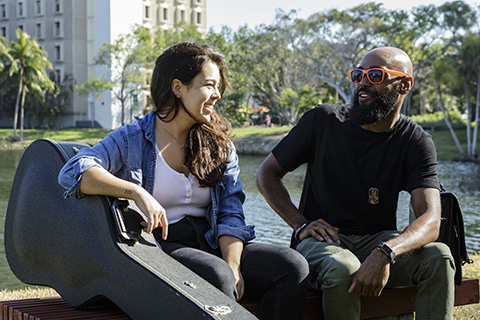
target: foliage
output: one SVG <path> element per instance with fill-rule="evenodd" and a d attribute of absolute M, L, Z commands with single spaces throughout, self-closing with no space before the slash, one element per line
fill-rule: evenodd
<path fill-rule="evenodd" d="M 50 79 L 54 84 L 54 88 L 46 90 L 43 96 L 33 95 L 29 104 L 28 114 L 37 119 L 37 126 L 42 128 L 55 128 L 57 119 L 62 115 L 70 104 L 71 95 L 73 92 L 74 81 L 72 75 L 65 75 L 61 83 L 58 83 L 54 72 L 50 72 Z"/>
<path fill-rule="evenodd" d="M 425 127 L 433 127 L 437 130 L 447 130 L 447 128 L 443 117 L 442 112 L 438 111 L 437 112 L 424 114 L 414 115 L 410 116 L 410 118 L 419 124 Z M 458 130 L 463 129 L 466 127 L 465 121 L 461 119 L 461 113 L 456 110 L 452 110 L 447 113 L 447 117 L 452 124 L 454 129 Z"/>
<path fill-rule="evenodd" d="M 95 99 L 99 99 L 101 96 L 102 92 L 112 89 L 115 85 L 115 83 L 107 79 L 103 79 L 98 76 L 96 76 L 89 79 L 76 88 L 77 89 L 80 95 L 85 95 L 92 94 Z"/>
<path fill-rule="evenodd" d="M 5 68 L 5 64 L 7 64 L 11 63 L 12 58 L 9 52 L 9 44 L 7 39 L 3 37 L 0 37 L 0 72 L 2 72 Z"/>
<path fill-rule="evenodd" d="M 13 129 L 14 131 L 13 139 L 17 139 L 16 131 L 17 127 L 17 120 L 20 112 L 20 140 L 24 139 L 23 138 L 24 110 L 25 99 L 27 92 L 32 91 L 40 97 L 46 89 L 54 90 L 54 84 L 49 78 L 46 73 L 46 68 L 52 69 L 51 63 L 47 60 L 47 53 L 41 49 L 35 39 L 29 37 L 29 35 L 19 29 L 16 32 L 17 41 L 10 42 L 8 52 L 12 58 L 7 69 L 3 70 L 0 76 L 0 82 L 5 82 L 5 77 L 10 77 L 14 75 L 18 75 L 18 84 L 17 89 L 18 91 L 15 104 Z"/>
<path fill-rule="evenodd" d="M 107 66 L 107 78 L 92 78 L 80 92 L 90 92 L 95 96 L 109 88 L 123 108 L 128 96 L 148 87 L 156 57 L 168 47 L 181 41 L 202 42 L 215 46 L 228 59 L 230 84 L 222 98 L 216 105 L 218 112 L 224 115 L 236 126 L 244 125 L 246 114 L 237 110 L 263 106 L 270 108 L 270 116 L 285 124 L 294 124 L 304 112 L 318 103 L 348 103 L 354 88 L 348 77 L 348 71 L 359 64 L 365 53 L 378 46 L 395 46 L 401 48 L 409 54 L 414 65 L 415 86 L 405 100 L 402 112 L 410 116 L 426 114 L 443 110 L 446 115 L 443 123 L 436 121 L 435 127 L 449 129 L 455 141 L 455 130 L 463 124 L 452 117 L 451 110 L 466 114 L 477 125 L 478 105 L 480 86 L 480 69 L 478 9 L 462 1 L 451 1 L 440 6 L 430 5 L 414 7 L 410 10 L 387 10 L 382 3 L 369 2 L 344 10 L 331 9 L 317 12 L 304 19 L 298 18 L 295 10 L 287 12 L 278 9 L 274 22 L 269 25 L 261 25 L 252 29 L 244 26 L 235 31 L 225 26 L 218 34 L 211 29 L 205 37 L 195 27 L 182 23 L 172 30 L 157 29 L 153 34 L 148 28 L 136 26 L 129 35 L 121 35 L 116 43 L 102 46 L 95 63 Z M 474 154 L 478 124 L 471 137 L 467 132 L 470 155 Z M 143 102 L 145 113 L 153 108 L 148 95 Z M 121 68 L 115 72 L 113 61 Z M 456 141 L 460 154 L 462 145 Z M 448 121 L 452 122 L 452 129 L 448 127 Z"/>

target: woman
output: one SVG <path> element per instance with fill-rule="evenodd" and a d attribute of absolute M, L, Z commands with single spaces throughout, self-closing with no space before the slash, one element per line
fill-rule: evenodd
<path fill-rule="evenodd" d="M 240 180 L 237 155 L 227 133 L 230 128 L 229 122 L 214 111 L 214 106 L 225 90 L 227 82 L 227 66 L 224 56 L 205 44 L 181 43 L 169 48 L 157 59 L 151 82 L 151 94 L 156 110 L 131 125 L 127 125 L 114 131 L 92 148 L 83 149 L 64 166 L 59 176 L 59 182 L 67 189 L 66 196 L 80 198 L 87 194 L 97 194 L 132 199 L 149 220 L 143 223 L 145 232 L 152 232 L 164 251 L 232 298 L 238 300 L 243 296 L 261 301 L 260 315 L 261 319 L 303 319 L 306 296 L 306 278 L 308 274 L 308 266 L 302 256 L 290 248 L 250 242 L 255 236 L 253 226 L 246 226 L 242 206 L 245 197 Z"/>

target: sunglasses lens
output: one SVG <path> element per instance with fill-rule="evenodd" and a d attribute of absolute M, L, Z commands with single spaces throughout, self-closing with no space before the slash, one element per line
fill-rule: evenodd
<path fill-rule="evenodd" d="M 368 77 L 370 81 L 370 82 L 375 83 L 381 83 L 383 80 L 383 74 L 382 70 L 375 69 L 373 70 L 369 70 L 368 73 Z"/>
<path fill-rule="evenodd" d="M 361 70 L 352 70 L 351 73 L 351 79 L 353 83 L 360 83 L 363 78 L 363 71 Z"/>

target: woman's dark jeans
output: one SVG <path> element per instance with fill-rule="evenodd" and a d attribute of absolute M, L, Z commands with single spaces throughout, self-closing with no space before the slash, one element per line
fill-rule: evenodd
<path fill-rule="evenodd" d="M 299 253 L 288 247 L 259 243 L 245 243 L 241 261 L 241 271 L 245 285 L 245 293 L 243 299 L 260 301 L 260 319 L 302 319 L 305 311 L 307 290 L 307 280 L 309 269 L 307 262 Z M 154 235 L 164 251 L 178 261 L 196 273 L 230 297 L 235 300 L 237 296 L 234 276 L 232 270 L 221 257 L 220 249 L 212 249 L 207 243 L 203 235 L 210 228 L 207 221 L 203 218 L 187 217 L 169 227 L 169 233 L 166 242 L 161 237 L 161 228 L 154 230 Z"/>

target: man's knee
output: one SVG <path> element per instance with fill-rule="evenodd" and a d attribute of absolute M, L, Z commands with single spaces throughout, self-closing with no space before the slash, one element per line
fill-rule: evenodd
<path fill-rule="evenodd" d="M 342 285 L 340 284 L 348 285 L 359 268 L 361 264 L 357 257 L 350 251 L 334 244 L 327 244 L 310 240 L 308 244 L 306 244 L 302 247 L 297 248 L 305 257 L 309 263 L 313 278 L 315 278 L 319 285 L 323 286 Z"/>
<path fill-rule="evenodd" d="M 421 257 L 420 258 L 424 263 L 423 268 L 420 268 L 430 273 L 439 273 L 443 277 L 448 276 L 453 277 L 455 270 L 455 265 L 450 249 L 446 244 L 438 242 L 433 242 L 426 245 L 420 249 L 418 253 Z"/>
<path fill-rule="evenodd" d="M 419 250 L 423 260 L 432 263 L 434 263 L 442 260 L 446 261 L 450 261 L 454 265 L 454 261 L 451 252 L 450 248 L 445 244 L 440 242 L 433 242 L 426 245 Z"/>

